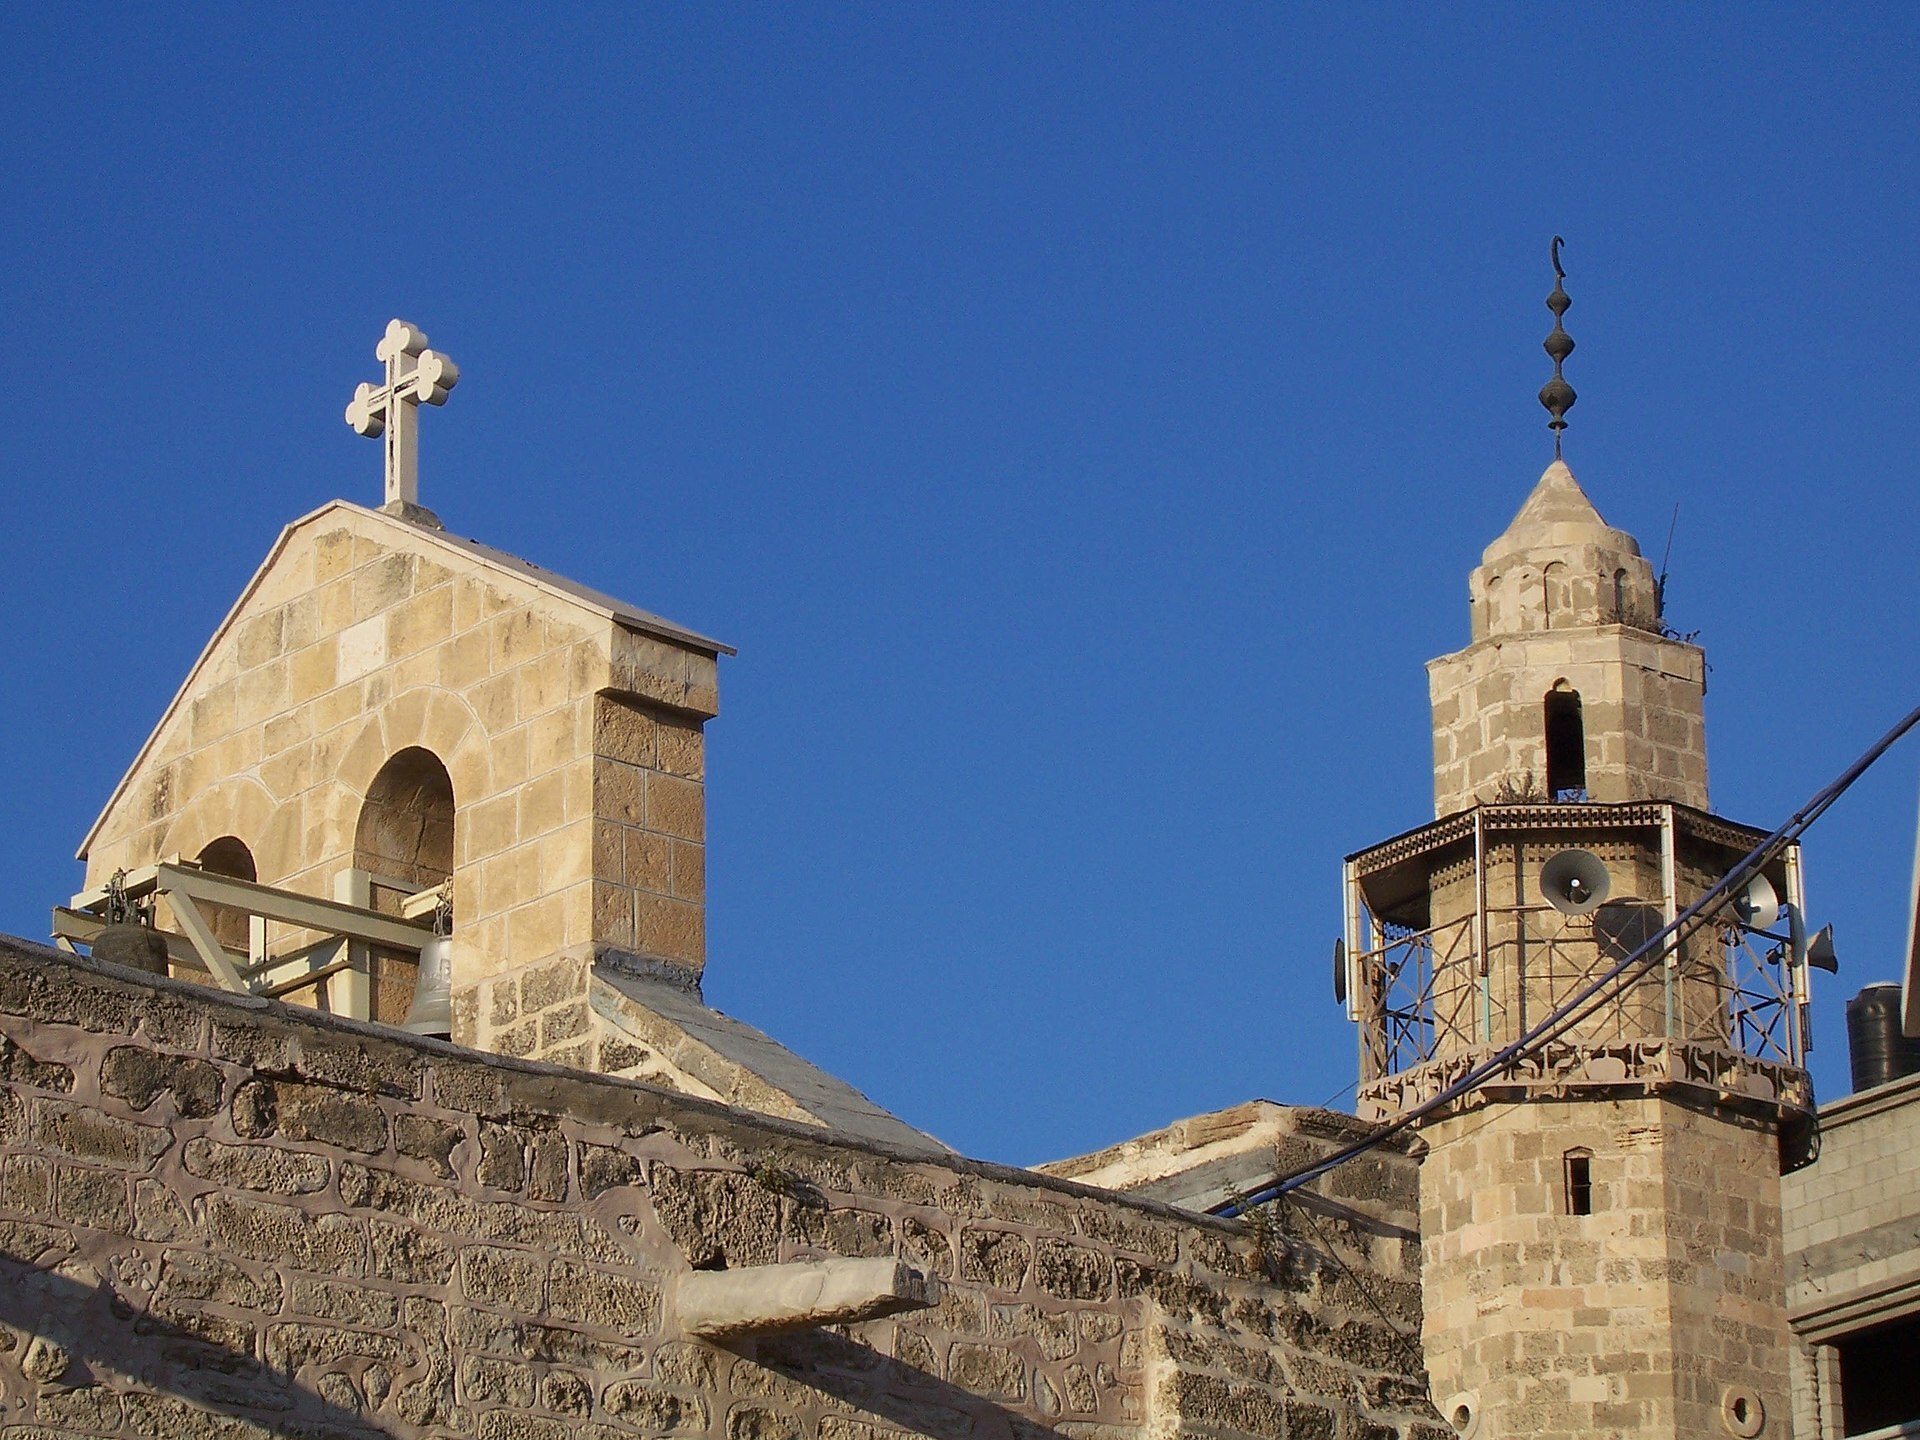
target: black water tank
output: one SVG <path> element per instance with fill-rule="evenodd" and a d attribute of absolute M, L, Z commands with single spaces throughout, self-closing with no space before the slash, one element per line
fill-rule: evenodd
<path fill-rule="evenodd" d="M 1846 1010 L 1853 1089 L 1858 1092 L 1920 1072 L 1920 1040 L 1903 1037 L 1901 1025 L 1901 986 L 1890 981 L 1867 986 L 1847 1003 Z"/>

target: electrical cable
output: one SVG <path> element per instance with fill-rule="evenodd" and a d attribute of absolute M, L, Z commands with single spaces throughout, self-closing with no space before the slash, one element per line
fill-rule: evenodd
<path fill-rule="evenodd" d="M 1588 1006 L 1618 981 L 1652 965 L 1669 946 L 1712 918 L 1726 900 L 1826 812 L 1890 747 L 1920 723 L 1920 708 L 1916 708 L 1765 838 L 1672 921 L 1566 1001 L 1542 1021 L 1424 1101 L 1379 1126 L 1372 1134 L 1335 1150 L 1311 1164 L 1278 1179 L 1270 1186 L 1210 1211 L 1228 1219 L 1297 1188 L 1380 1144 L 1509 1068 L 1528 1051 L 1557 1037 L 1586 1015 Z"/>
<path fill-rule="evenodd" d="M 1431 1382 L 1426 1369 L 1426 1358 L 1417 1333 L 1402 1330 L 1356 1272 L 1328 1239 L 1309 1207 L 1295 1200 L 1293 1204 L 1297 1212 L 1303 1216 L 1319 1241 L 1324 1253 L 1333 1259 L 1355 1289 L 1374 1311 L 1388 1331 L 1400 1341 L 1413 1362 L 1415 1372 L 1421 1376 L 1427 1401 L 1437 1414 L 1439 1406 L 1432 1393 Z"/>

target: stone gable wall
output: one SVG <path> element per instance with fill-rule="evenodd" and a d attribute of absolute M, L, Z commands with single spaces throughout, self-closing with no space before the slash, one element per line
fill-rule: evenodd
<path fill-rule="evenodd" d="M 455 796 L 455 993 L 573 946 L 599 945 L 645 954 L 698 973 L 704 962 L 704 720 L 717 710 L 715 657 L 629 631 L 506 570 L 385 517 L 342 504 L 294 526 L 235 616 L 223 627 L 88 847 L 88 885 L 171 854 L 193 860 L 210 841 L 232 835 L 246 844 L 263 883 L 332 897 L 337 876 L 354 862 L 356 831 L 369 786 L 388 759 L 409 746 L 430 750 L 448 770 Z M 364 1014 L 336 993 L 329 1008 Z M 455 1030 L 462 1043 L 484 1043 L 484 1036 Z"/>
<path fill-rule="evenodd" d="M 1418 1332 L 1418 1290 L 1406 1256 L 1372 1270 L 1364 1225 L 1311 1220 L 1318 1248 L 1275 1226 L 1212 1221 L 1000 1166 L 906 1156 L 620 1080 L 493 1058 L 275 1004 L 153 981 L 15 941 L 0 942 L 0 1437 L 478 1436 L 483 1440 L 628 1440 L 639 1435 L 754 1440 L 1040 1440 L 1115 1440 L 1138 1434 L 1440 1440 L 1406 1332 Z M 674 1318 L 673 1281 L 691 1267 L 740 1267 L 828 1255 L 898 1257 L 944 1280 L 939 1306 L 886 1320 L 714 1346 L 686 1337 Z"/>

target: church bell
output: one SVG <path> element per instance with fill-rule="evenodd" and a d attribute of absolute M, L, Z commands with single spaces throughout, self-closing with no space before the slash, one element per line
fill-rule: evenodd
<path fill-rule="evenodd" d="M 421 946 L 415 991 L 411 1006 L 401 1027 L 413 1034 L 445 1039 L 451 1036 L 451 954 L 452 936 L 437 932 Z"/>

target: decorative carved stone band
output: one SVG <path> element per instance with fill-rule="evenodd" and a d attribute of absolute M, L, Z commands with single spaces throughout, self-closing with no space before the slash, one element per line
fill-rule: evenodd
<path fill-rule="evenodd" d="M 1688 1089 L 1722 1104 L 1748 1104 L 1767 1111 L 1813 1109 L 1811 1086 L 1805 1071 L 1708 1044 L 1652 1038 L 1602 1046 L 1549 1045 L 1518 1060 L 1508 1073 L 1490 1081 L 1457 1102 L 1462 1109 L 1496 1098 L 1513 1099 L 1515 1092 L 1558 1097 L 1580 1091 L 1624 1087 L 1645 1091 Z M 1488 1058 L 1492 1052 L 1478 1048 L 1364 1083 L 1358 1091 L 1356 1111 L 1363 1119 L 1387 1119 L 1429 1099 Z"/>

